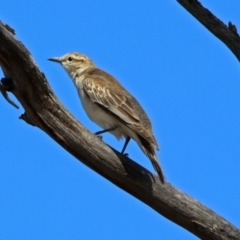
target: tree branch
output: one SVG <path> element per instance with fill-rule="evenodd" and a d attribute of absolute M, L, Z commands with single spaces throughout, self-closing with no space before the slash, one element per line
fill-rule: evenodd
<path fill-rule="evenodd" d="M 180 4 L 190 13 L 201 23 L 213 34 L 220 40 L 229 48 L 239 61 L 240 61 L 240 38 L 235 25 L 230 22 L 226 25 L 220 20 L 216 17 L 207 9 L 203 7 L 199 1 L 195 0 L 178 0 L 176 1 Z"/>
<path fill-rule="evenodd" d="M 27 122 L 41 129 L 57 142 L 80 161 L 119 187 L 146 204 L 165 217 L 183 227 L 197 236 L 203 239 L 240 239 L 240 231 L 228 222 L 195 200 L 175 188 L 168 183 L 162 184 L 157 177 L 153 176 L 150 172 L 136 163 L 120 154 L 116 151 L 105 144 L 96 136 L 91 133 L 80 124 L 61 104 L 55 96 L 48 83 L 43 73 L 40 72 L 33 60 L 28 51 L 21 42 L 17 41 L 13 34 L 4 24 L 0 23 L 0 64 L 3 70 L 5 77 L 13 80 L 14 85 L 12 92 L 22 105 L 25 111 L 21 118 Z"/>

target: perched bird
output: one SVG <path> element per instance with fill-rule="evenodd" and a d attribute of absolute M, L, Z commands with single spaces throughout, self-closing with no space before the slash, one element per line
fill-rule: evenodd
<path fill-rule="evenodd" d="M 121 85 L 115 78 L 106 72 L 96 67 L 93 63 L 87 56 L 73 52 L 60 57 L 50 58 L 48 60 L 60 63 L 72 79 L 77 89 L 83 107 L 89 118 L 103 129 L 105 129 L 96 133 L 97 135 L 108 131 L 118 139 L 125 137 L 126 141 L 122 150 L 123 155 L 128 143 L 131 138 L 135 140 L 141 149 L 151 161 L 154 168 L 158 174 L 161 181 L 164 183 L 164 176 L 154 151 L 159 149 L 152 132 L 152 127 L 149 119 L 147 115 L 135 98 L 126 90 Z"/>

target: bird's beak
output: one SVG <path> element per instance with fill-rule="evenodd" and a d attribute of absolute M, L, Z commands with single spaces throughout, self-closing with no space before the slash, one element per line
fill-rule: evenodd
<path fill-rule="evenodd" d="M 61 63 L 61 59 L 59 57 L 55 57 L 53 58 L 48 58 L 48 60 L 59 63 Z"/>

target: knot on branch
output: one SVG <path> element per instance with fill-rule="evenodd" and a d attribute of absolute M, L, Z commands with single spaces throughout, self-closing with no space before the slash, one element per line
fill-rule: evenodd
<path fill-rule="evenodd" d="M 1 20 L 0 23 L 1 24 L 10 32 L 14 35 L 15 35 L 15 30 L 12 28 L 7 24 L 4 24 Z"/>
<path fill-rule="evenodd" d="M 238 34 L 236 25 L 235 25 L 231 23 L 233 22 L 229 21 L 228 26 L 229 30 L 238 36 L 240 35 Z"/>
<path fill-rule="evenodd" d="M 7 101 L 16 108 L 19 109 L 18 105 L 13 102 L 9 97 L 7 93 L 7 91 L 13 91 L 14 87 L 14 84 L 12 79 L 7 78 L 3 78 L 1 79 L 0 88 L 0 92 L 1 92 L 3 96 L 6 100 Z"/>

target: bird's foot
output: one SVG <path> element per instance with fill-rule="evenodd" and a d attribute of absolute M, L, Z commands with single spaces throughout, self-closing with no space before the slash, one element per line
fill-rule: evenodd
<path fill-rule="evenodd" d="M 101 135 L 99 135 L 95 133 L 94 135 L 96 135 L 102 142 L 103 136 Z"/>

